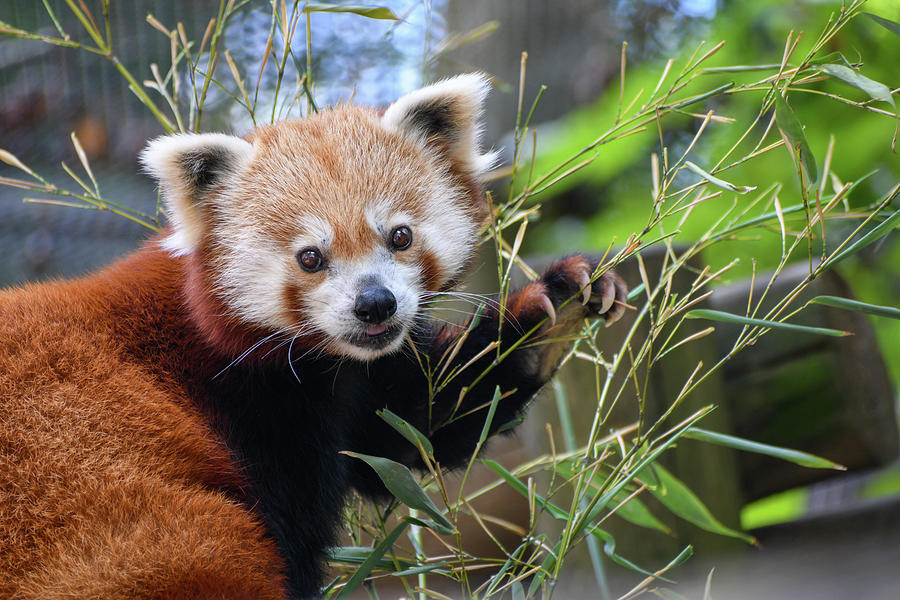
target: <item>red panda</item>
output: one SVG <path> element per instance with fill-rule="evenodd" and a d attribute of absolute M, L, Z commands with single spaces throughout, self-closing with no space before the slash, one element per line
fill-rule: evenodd
<path fill-rule="evenodd" d="M 343 503 L 351 488 L 376 499 L 388 494 L 369 466 L 339 453 L 342 449 L 387 457 L 417 469 L 423 466 L 415 449 L 374 414 L 385 406 L 430 436 L 438 462 L 446 469 L 463 464 L 474 450 L 486 416 L 485 405 L 498 385 L 507 394 L 497 406 L 492 429 L 514 420 L 553 373 L 566 347 L 566 341 L 520 346 L 475 383 L 494 358 L 477 356 L 497 335 L 502 313 L 520 333 L 501 337 L 501 350 L 511 348 L 523 331 L 554 340 L 578 329 L 585 316 L 596 315 L 610 323 L 622 316 L 626 289 L 612 271 L 590 282 L 597 263 L 580 254 L 557 261 L 537 281 L 510 295 L 503 309 L 491 301 L 476 324 L 429 321 L 425 309 L 434 294 L 452 289 L 471 262 L 487 212 L 479 177 L 496 158 L 479 150 L 479 113 L 489 85 L 481 75 L 463 75 L 401 97 L 383 112 L 346 104 L 304 119 L 263 126 L 242 138 L 218 134 L 179 134 L 151 141 L 141 159 L 158 182 L 170 225 L 163 236 L 94 275 L 0 291 L 0 597 L 17 599 L 94 598 L 303 598 L 317 595 L 327 548 L 334 544 Z M 428 384 L 415 355 L 437 362 L 467 329 L 453 361 L 474 364 L 429 400 Z M 457 407 L 463 385 L 470 388 Z"/>

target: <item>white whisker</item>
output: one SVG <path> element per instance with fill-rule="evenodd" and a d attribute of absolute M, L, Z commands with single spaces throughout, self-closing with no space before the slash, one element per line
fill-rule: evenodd
<path fill-rule="evenodd" d="M 255 350 L 276 336 L 285 334 L 285 330 L 279 330 L 263 338 L 255 343 L 231 362 L 214 376 L 213 379 L 216 379 L 229 369 L 239 363 L 252 353 Z"/>

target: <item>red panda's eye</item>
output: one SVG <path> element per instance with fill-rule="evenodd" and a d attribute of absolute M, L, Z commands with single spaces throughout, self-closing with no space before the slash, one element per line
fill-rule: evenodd
<path fill-rule="evenodd" d="M 297 255 L 298 262 L 303 269 L 308 272 L 315 272 L 320 270 L 324 267 L 325 261 L 317 248 L 308 248 L 300 251 Z"/>
<path fill-rule="evenodd" d="M 395 250 L 405 250 L 412 244 L 412 233 L 409 227 L 405 226 L 401 226 L 394 229 L 391 234 L 391 247 Z"/>

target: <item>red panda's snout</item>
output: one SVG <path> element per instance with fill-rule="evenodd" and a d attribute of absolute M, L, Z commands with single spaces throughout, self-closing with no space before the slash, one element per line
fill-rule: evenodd
<path fill-rule="evenodd" d="M 325 335 L 327 341 L 325 347 L 328 352 L 363 360 L 369 360 L 396 350 L 401 346 L 419 311 L 419 299 L 423 293 L 421 265 L 415 254 L 404 255 L 380 247 L 364 256 L 354 259 L 331 259 L 325 276 L 316 288 L 308 291 L 302 299 L 304 307 L 302 311 L 309 326 Z"/>

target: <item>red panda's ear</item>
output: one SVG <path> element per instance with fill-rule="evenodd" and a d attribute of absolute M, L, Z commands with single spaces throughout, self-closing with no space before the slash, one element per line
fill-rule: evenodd
<path fill-rule="evenodd" d="M 187 254 L 196 248 L 206 229 L 207 212 L 204 205 L 215 197 L 220 197 L 223 186 L 227 187 L 249 162 L 253 152 L 253 145 L 240 138 L 223 134 L 178 134 L 153 139 L 141 154 L 141 161 L 149 173 L 158 180 L 167 215 L 173 230 L 163 244 L 176 255 Z"/>
<path fill-rule="evenodd" d="M 426 145 L 454 160 L 471 173 L 476 175 L 484 172 L 493 166 L 498 157 L 496 152 L 481 153 L 479 146 L 481 127 L 480 122 L 484 101 L 489 91 L 490 85 L 486 77 L 480 74 L 466 74 L 447 79 L 405 95 L 389 106 L 382 117 L 382 123 L 386 128 L 420 140 Z"/>

